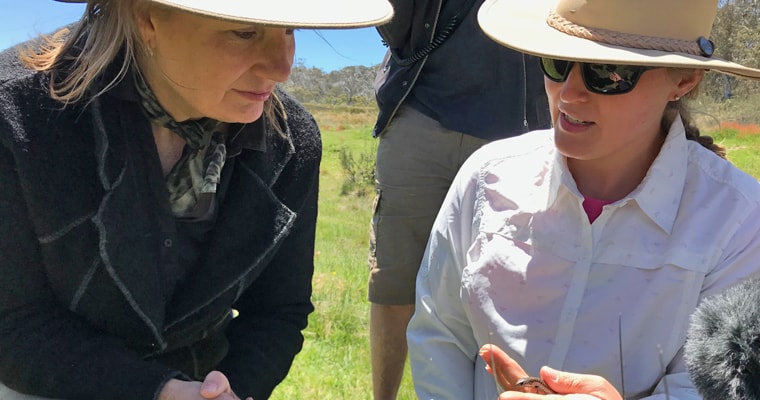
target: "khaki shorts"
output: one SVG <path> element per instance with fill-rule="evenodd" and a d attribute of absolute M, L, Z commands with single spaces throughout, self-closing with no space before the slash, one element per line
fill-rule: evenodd
<path fill-rule="evenodd" d="M 388 305 L 414 305 L 416 277 L 435 217 L 458 170 L 470 154 L 488 141 L 445 129 L 436 121 L 410 107 L 402 106 L 388 127 L 379 138 L 376 163 L 376 195 L 370 231 L 369 274 L 368 300 L 373 303 Z"/>

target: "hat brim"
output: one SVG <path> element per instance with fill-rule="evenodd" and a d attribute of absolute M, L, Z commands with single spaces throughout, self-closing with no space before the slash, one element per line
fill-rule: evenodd
<path fill-rule="evenodd" d="M 234 22 L 278 26 L 302 28 L 329 28 L 334 29 L 363 27 L 379 25 L 390 20 L 393 14 L 392 6 L 385 0 L 272 0 L 268 1 L 214 0 L 150 0 L 174 8 L 193 13 Z"/>
<path fill-rule="evenodd" d="M 478 21 L 485 34 L 495 41 L 507 47 L 532 55 L 574 61 L 615 64 L 623 64 L 665 67 L 710 69 L 743 77 L 760 79 L 760 70 L 747 67 L 713 57 L 703 57 L 690 54 L 630 48 L 605 44 L 563 33 L 549 26 L 546 21 L 549 14 L 555 6 L 555 1 L 539 0 L 524 1 L 506 0 L 486 0 L 478 12 Z"/>
<path fill-rule="evenodd" d="M 250 0 L 246 1 L 236 0 L 149 0 L 169 7 L 201 15 L 233 22 L 252 24 L 298 28 L 315 28 L 338 29 L 377 26 L 389 21 L 393 15 L 393 8 L 387 0 L 280 0 L 258 1 Z M 56 0 L 61 2 L 80 3 L 88 2 L 85 0 Z"/>

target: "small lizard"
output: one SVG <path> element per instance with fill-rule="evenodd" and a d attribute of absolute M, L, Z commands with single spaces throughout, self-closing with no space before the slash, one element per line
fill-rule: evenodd
<path fill-rule="evenodd" d="M 531 388 L 535 390 L 537 394 L 556 394 L 556 392 L 551 389 L 546 385 L 542 379 L 535 377 L 525 377 L 518 380 L 515 385 L 522 388 Z"/>

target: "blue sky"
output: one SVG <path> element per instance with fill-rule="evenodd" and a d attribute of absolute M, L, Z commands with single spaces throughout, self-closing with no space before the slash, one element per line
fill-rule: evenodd
<path fill-rule="evenodd" d="M 296 60 L 302 60 L 308 67 L 316 67 L 328 72 L 352 65 L 374 66 L 382 60 L 385 50 L 375 29 L 371 28 L 344 30 L 300 30 L 296 32 Z M 63 25 L 78 19 L 84 10 L 84 4 L 61 3 L 51 0 L 0 0 L 0 49 L 6 48 L 42 33 L 48 33 Z"/>

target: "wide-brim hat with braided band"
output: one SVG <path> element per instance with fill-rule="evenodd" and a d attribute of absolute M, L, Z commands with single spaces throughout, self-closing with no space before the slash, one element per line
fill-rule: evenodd
<path fill-rule="evenodd" d="M 718 7 L 718 0 L 486 0 L 479 10 L 478 15 L 479 24 L 486 35 L 503 45 L 528 54 L 571 61 L 600 63 L 708 69 L 750 78 L 760 79 L 760 70 L 713 57 L 714 45 L 709 38 Z"/>
<path fill-rule="evenodd" d="M 239 23 L 300 28 L 325 28 L 334 29 L 366 27 L 380 25 L 390 20 L 393 15 L 393 8 L 387 0 L 146 0 L 169 7 L 196 14 Z M 88 0 L 57 0 L 62 2 L 77 3 L 86 3 Z"/>

